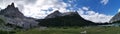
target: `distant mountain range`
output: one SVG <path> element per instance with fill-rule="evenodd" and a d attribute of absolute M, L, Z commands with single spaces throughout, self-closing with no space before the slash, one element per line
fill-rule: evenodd
<path fill-rule="evenodd" d="M 14 6 L 14 3 L 12 3 L 12 4 L 7 6 L 7 8 L 3 9 L 1 9 L 0 14 L 0 21 L 1 19 L 6 22 L 4 23 L 5 25 L 6 27 L 6 25 L 9 26 L 16 28 L 19 27 L 25 29 L 34 28 L 32 27 L 41 26 L 53 26 L 58 27 L 71 26 L 89 26 L 98 25 L 102 23 L 98 23 L 98 24 L 88 20 L 86 20 L 79 15 L 78 12 L 68 12 L 62 13 L 58 11 L 60 10 L 57 10 L 52 13 L 48 15 L 43 19 L 36 19 L 28 17 L 26 17 L 20 12 L 18 8 Z M 111 22 L 117 21 L 120 20 L 119 16 L 120 18 L 120 13 L 119 13 L 113 17 L 110 21 Z M 109 23 L 104 23 L 107 24 Z"/>
<path fill-rule="evenodd" d="M 45 19 L 41 20 L 42 19 L 38 20 L 36 20 L 40 22 L 39 25 L 44 26 L 84 26 L 95 25 L 95 23 L 84 19 L 76 12 L 72 12 L 60 13 L 58 10 L 48 15 Z"/>

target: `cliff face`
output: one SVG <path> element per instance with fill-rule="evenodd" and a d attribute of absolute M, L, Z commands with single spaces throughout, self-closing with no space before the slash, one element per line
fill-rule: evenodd
<path fill-rule="evenodd" d="M 11 3 L 13 4 L 6 6 L 8 7 L 0 11 L 0 15 L 2 15 L 4 17 L 7 24 L 11 24 L 17 26 L 27 29 L 29 29 L 29 28 L 37 26 L 38 22 L 33 19 L 26 17 L 19 11 L 17 7 L 14 6 L 14 3 Z"/>
<path fill-rule="evenodd" d="M 112 18 L 109 22 L 111 23 L 116 21 L 120 21 L 120 12 L 118 13 L 114 16 Z"/>

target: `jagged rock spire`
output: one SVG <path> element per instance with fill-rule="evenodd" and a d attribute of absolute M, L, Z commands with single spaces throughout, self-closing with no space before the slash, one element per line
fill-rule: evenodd
<path fill-rule="evenodd" d="M 8 5 L 7 8 L 4 9 L 0 11 L 0 15 L 3 15 L 9 17 L 24 17 L 24 15 L 18 10 L 19 9 L 15 7 L 13 2 L 12 4 L 11 2 L 11 5 Z"/>
<path fill-rule="evenodd" d="M 8 5 L 7 8 L 13 8 L 14 9 L 15 8 L 14 3 L 11 3 L 11 5 Z"/>
<path fill-rule="evenodd" d="M 14 3 L 12 3 L 11 6 L 14 6 Z"/>
<path fill-rule="evenodd" d="M 0 11 L 0 15 L 4 16 L 6 23 L 11 24 L 13 25 L 11 26 L 17 26 L 21 27 L 25 29 L 30 29 L 28 28 L 34 27 L 38 25 L 38 22 L 31 18 L 26 17 L 19 11 L 17 7 L 14 6 L 14 3 L 11 3 L 11 5 L 9 5 L 4 9 Z"/>

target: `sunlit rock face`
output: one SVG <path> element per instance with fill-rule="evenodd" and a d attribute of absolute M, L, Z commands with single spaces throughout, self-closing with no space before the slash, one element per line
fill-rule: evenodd
<path fill-rule="evenodd" d="M 34 19 L 26 17 L 19 11 L 17 7 L 14 6 L 14 3 L 11 3 L 13 4 L 6 6 L 8 7 L 0 11 L 0 15 L 3 15 L 6 21 L 6 23 L 7 23 L 17 26 L 27 29 L 29 29 L 29 28 L 37 26 L 38 22 L 37 23 Z"/>
<path fill-rule="evenodd" d="M 114 16 L 112 18 L 109 22 L 111 23 L 116 21 L 120 21 L 120 12 L 118 13 Z"/>

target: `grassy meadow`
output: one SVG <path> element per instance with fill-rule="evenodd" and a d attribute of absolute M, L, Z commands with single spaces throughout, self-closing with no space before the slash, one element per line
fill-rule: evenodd
<path fill-rule="evenodd" d="M 14 33 L 17 34 L 83 34 L 80 32 L 86 31 L 86 34 L 120 34 L 120 27 L 104 27 L 98 26 L 100 27 L 62 27 L 64 28 L 51 27 L 44 29 L 42 29 L 36 28 L 25 31 L 21 31 Z"/>

